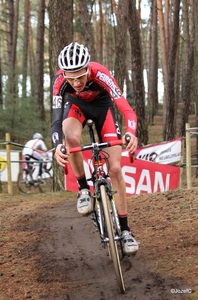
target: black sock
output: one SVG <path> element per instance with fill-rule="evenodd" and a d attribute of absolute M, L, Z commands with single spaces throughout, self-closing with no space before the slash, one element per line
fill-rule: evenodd
<path fill-rule="evenodd" d="M 83 176 L 79 177 L 76 178 L 79 186 L 79 190 L 85 189 L 89 189 L 89 187 L 87 183 L 87 181 L 85 175 L 85 173 Z"/>
<path fill-rule="evenodd" d="M 128 230 L 126 231 L 130 231 L 130 229 L 128 225 L 128 222 L 127 215 L 118 215 L 121 228 L 121 231 Z"/>

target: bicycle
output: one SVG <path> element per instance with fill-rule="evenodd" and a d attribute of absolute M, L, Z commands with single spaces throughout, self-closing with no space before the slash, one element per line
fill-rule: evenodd
<path fill-rule="evenodd" d="M 17 181 L 17 185 L 19 189 L 22 193 L 29 194 L 30 194 L 32 189 L 34 188 L 38 188 L 40 192 L 45 193 L 51 192 L 53 189 L 53 180 L 50 172 L 52 168 L 51 161 L 52 160 L 47 160 L 43 161 L 42 172 L 41 176 L 39 177 L 37 176 L 38 172 L 39 164 L 40 162 L 35 160 L 26 158 L 26 167 L 21 169 L 19 172 Z"/>
<path fill-rule="evenodd" d="M 117 282 L 119 289 L 121 293 L 125 293 L 125 287 L 120 262 L 126 255 L 123 250 L 121 234 L 121 229 L 120 225 L 117 211 L 115 203 L 113 196 L 117 191 L 112 191 L 112 187 L 108 173 L 104 170 L 103 161 L 108 159 L 107 153 L 102 149 L 116 145 L 122 145 L 122 141 L 118 140 L 109 142 L 97 143 L 95 139 L 92 120 L 88 120 L 87 123 L 89 129 L 90 145 L 83 146 L 72 148 L 68 151 L 71 153 L 83 151 L 87 150 L 91 150 L 92 152 L 93 171 L 90 170 L 91 178 L 87 179 L 93 183 L 93 192 L 92 196 L 93 200 L 93 205 L 92 220 L 94 224 L 97 228 L 100 235 L 101 241 L 104 245 L 104 247 L 108 247 L 109 256 L 113 263 Z M 64 169 L 64 173 L 67 175 L 68 173 L 67 164 Z M 62 146 L 61 152 L 66 153 L 66 147 Z M 129 135 L 126 139 L 127 142 L 129 142 L 130 137 Z M 132 156 L 131 159 L 132 162 Z"/>

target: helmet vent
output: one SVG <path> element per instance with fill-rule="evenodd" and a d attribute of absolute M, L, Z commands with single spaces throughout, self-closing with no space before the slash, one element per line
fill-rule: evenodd
<path fill-rule="evenodd" d="M 90 60 L 90 56 L 87 48 L 83 45 L 76 42 L 74 43 L 72 43 L 65 47 L 60 53 L 58 59 L 58 64 L 61 69 L 65 71 L 70 72 L 77 71 L 87 67 L 88 64 Z"/>

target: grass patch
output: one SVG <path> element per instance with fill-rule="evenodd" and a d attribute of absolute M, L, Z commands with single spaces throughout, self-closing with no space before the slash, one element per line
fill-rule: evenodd
<path fill-rule="evenodd" d="M 180 209 L 190 209 L 191 207 L 191 205 L 187 204 L 183 204 L 185 205 L 180 206 Z"/>
<path fill-rule="evenodd" d="M 175 220 L 179 220 L 179 218 L 180 217 L 176 216 L 171 219 Z"/>

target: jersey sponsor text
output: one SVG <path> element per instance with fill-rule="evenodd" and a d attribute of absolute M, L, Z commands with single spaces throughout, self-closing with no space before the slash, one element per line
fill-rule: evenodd
<path fill-rule="evenodd" d="M 98 71 L 96 75 L 99 79 L 100 80 L 107 84 L 108 86 L 111 90 L 111 94 L 114 99 L 119 99 L 122 95 L 122 93 L 119 88 L 108 75 L 102 72 Z"/>

